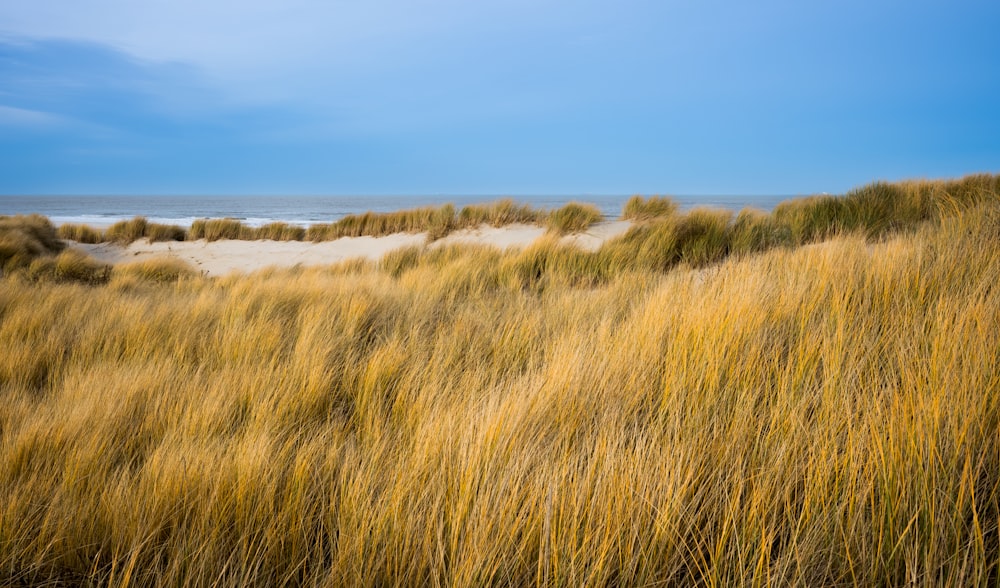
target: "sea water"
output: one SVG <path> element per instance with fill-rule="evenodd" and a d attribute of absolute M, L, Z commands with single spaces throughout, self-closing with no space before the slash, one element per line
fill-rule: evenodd
<path fill-rule="evenodd" d="M 366 212 L 389 212 L 419 207 L 451 203 L 460 208 L 465 205 L 496 201 L 506 196 L 200 196 L 151 196 L 129 195 L 94 196 L 0 195 L 0 215 L 29 214 L 36 213 L 48 217 L 54 224 L 79 223 L 103 228 L 121 220 L 142 216 L 151 222 L 189 227 L 196 218 L 235 218 L 250 226 L 257 226 L 278 221 L 301 226 L 335 221 L 349 214 L 358 214 Z M 516 202 L 543 209 L 556 209 L 572 201 L 592 204 L 599 208 L 607 220 L 618 218 L 629 195 L 585 196 L 530 196 L 510 197 Z M 683 210 L 702 205 L 737 210 L 747 206 L 768 210 L 787 197 L 777 196 L 674 197 Z"/>

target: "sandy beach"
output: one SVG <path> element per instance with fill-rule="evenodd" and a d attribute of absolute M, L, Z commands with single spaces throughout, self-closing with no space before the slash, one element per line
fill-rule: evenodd
<path fill-rule="evenodd" d="M 479 228 L 456 231 L 441 239 L 428 244 L 426 233 L 401 233 L 380 237 L 349 237 L 323 242 L 256 240 L 182 241 L 150 242 L 144 238 L 125 246 L 112 243 L 88 244 L 71 242 L 71 246 L 101 261 L 114 264 L 145 260 L 156 257 L 171 257 L 183 260 L 208 276 L 220 276 L 234 272 L 248 273 L 269 267 L 313 266 L 331 264 L 353 258 L 379 259 L 392 250 L 410 246 L 440 247 L 450 244 L 476 244 L 493 246 L 501 249 L 526 247 L 546 234 L 546 228 L 534 225 L 517 224 L 501 227 L 484 225 Z M 564 236 L 561 241 L 589 250 L 594 250 L 607 240 L 622 234 L 632 225 L 630 221 L 611 221 L 594 224 L 587 232 Z"/>

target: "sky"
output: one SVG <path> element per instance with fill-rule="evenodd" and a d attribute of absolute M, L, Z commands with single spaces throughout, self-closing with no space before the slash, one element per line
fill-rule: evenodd
<path fill-rule="evenodd" d="M 0 0 L 0 194 L 381 194 L 504 195 L 578 194 L 781 195 L 840 193 L 872 181 L 959 176 L 1000 170 L 1000 1 L 846 0 L 840 2 L 611 0 Z"/>

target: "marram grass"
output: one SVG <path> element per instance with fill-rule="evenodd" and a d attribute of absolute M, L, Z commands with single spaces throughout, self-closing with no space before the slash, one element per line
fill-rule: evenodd
<path fill-rule="evenodd" d="M 316 223 L 306 228 L 282 222 L 274 222 L 258 227 L 250 226 L 235 218 L 196 219 L 189 228 L 151 223 L 141 216 L 116 223 L 105 230 L 79 224 L 64 224 L 57 228 L 58 238 L 84 243 L 114 242 L 125 245 L 144 238 L 154 241 L 179 240 L 231 240 L 326 241 L 349 237 L 371 236 L 376 237 L 405 232 L 426 232 L 430 241 L 437 240 L 456 230 L 477 228 L 483 224 L 498 227 L 518 223 L 544 225 L 561 234 L 583 231 L 602 218 L 600 211 L 591 205 L 572 203 L 551 211 L 533 208 L 529 205 L 516 203 L 510 198 L 489 203 L 468 205 L 456 211 L 454 205 L 431 206 L 385 213 L 368 212 L 348 215 L 332 223 Z"/>
<path fill-rule="evenodd" d="M 753 253 L 773 247 L 813 243 L 841 234 L 861 233 L 872 239 L 903 230 L 911 230 L 923 222 L 947 216 L 986 200 L 995 199 L 1000 190 L 1000 175 L 977 174 L 955 180 L 937 181 L 875 182 L 839 196 L 825 195 L 794 199 L 780 203 L 771 215 L 764 216 L 752 210 L 743 211 L 729 227 L 733 243 L 721 249 L 734 253 Z M 83 225 L 67 224 L 58 228 L 58 238 L 87 243 L 113 241 L 124 244 L 143 238 L 153 241 L 178 240 L 261 239 L 326 241 L 345 237 L 380 236 L 403 232 L 425 232 L 431 242 L 457 230 L 475 228 L 484 224 L 495 226 L 523 223 L 543 225 L 556 234 L 583 232 L 604 217 L 594 205 L 573 202 L 554 210 L 536 209 L 508 198 L 489 203 L 469 205 L 457 210 L 450 204 L 384 213 L 369 212 L 348 215 L 334 222 L 313 224 L 307 228 L 277 222 L 253 228 L 236 219 L 197 219 L 188 230 L 178 226 L 149 223 L 143 216 L 120 222 L 103 231 Z M 623 207 L 621 218 L 639 224 L 674 223 L 680 217 L 677 203 L 669 197 L 655 196 L 646 198 L 637 195 L 629 199 Z M 720 257 L 711 248 L 693 256 L 697 263 L 716 261 Z"/>
<path fill-rule="evenodd" d="M 402 250 L 377 263 L 355 261 L 328 268 L 275 270 L 211 280 L 169 265 L 116 266 L 105 284 L 91 285 L 10 273 L 0 286 L 0 584 L 223 585 L 712 585 L 997 585 L 1000 565 L 1000 201 L 981 193 L 902 231 L 841 230 L 822 244 L 713 259 L 722 212 L 655 219 L 608 250 L 587 255 L 548 238 L 521 252 L 458 246 Z M 773 227 L 747 212 L 747 250 L 767 249 Z M 677 235 L 693 235 L 687 255 Z"/>
<path fill-rule="evenodd" d="M 570 202 L 562 207 L 554 210 L 547 216 L 547 223 L 549 230 L 559 234 L 565 234 L 585 231 L 589 227 L 603 218 L 602 214 L 598 208 L 593 205 L 576 202 Z"/>
<path fill-rule="evenodd" d="M 646 198 L 636 195 L 630 198 L 623 207 L 621 218 L 625 220 L 634 220 L 638 221 L 649 220 L 661 217 L 668 217 L 673 215 L 677 212 L 678 206 L 674 200 L 668 197 L 662 196 L 654 196 Z"/>

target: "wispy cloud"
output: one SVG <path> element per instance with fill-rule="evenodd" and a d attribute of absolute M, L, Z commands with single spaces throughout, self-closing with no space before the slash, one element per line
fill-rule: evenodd
<path fill-rule="evenodd" d="M 53 114 L 35 110 L 0 105 L 0 126 L 11 127 L 20 129 L 45 130 L 49 130 L 66 126 L 68 121 L 62 117 Z"/>

